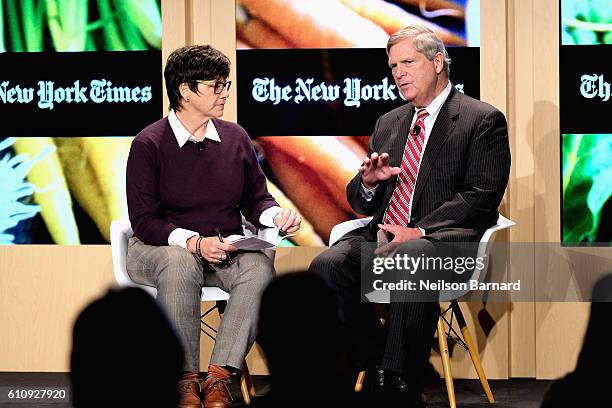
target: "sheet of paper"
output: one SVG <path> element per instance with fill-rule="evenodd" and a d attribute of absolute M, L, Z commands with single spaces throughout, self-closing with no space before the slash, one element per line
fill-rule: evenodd
<path fill-rule="evenodd" d="M 233 235 L 224 239 L 225 242 L 230 244 L 241 250 L 249 250 L 253 251 L 256 250 L 260 250 L 274 247 L 275 245 L 267 241 L 260 239 L 256 237 L 248 237 Z"/>
<path fill-rule="evenodd" d="M 286 234 L 284 235 L 278 234 L 277 242 L 277 246 L 285 239 L 287 239 L 297 234 L 293 233 L 290 233 L 292 234 Z"/>
<path fill-rule="evenodd" d="M 276 245 L 268 241 L 253 236 L 251 237 L 246 237 L 242 235 L 231 235 L 223 239 L 225 243 L 231 244 L 239 249 L 246 250 L 259 250 L 269 248 L 273 248 L 279 245 L 284 239 L 288 239 L 296 234 L 286 234 L 284 235 L 278 234 L 276 238 Z"/>

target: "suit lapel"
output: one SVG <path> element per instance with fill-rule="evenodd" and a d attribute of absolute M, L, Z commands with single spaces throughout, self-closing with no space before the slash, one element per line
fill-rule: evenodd
<path fill-rule="evenodd" d="M 410 126 L 415 110 L 411 105 L 406 105 L 406 109 L 399 112 L 397 117 L 398 121 L 397 122 L 396 133 L 390 142 L 388 151 L 390 155 L 390 165 L 394 167 L 399 167 L 401 163 L 403 156 L 409 132 Z"/>
<path fill-rule="evenodd" d="M 458 92 L 453 88 L 447 99 L 442 107 L 434 124 L 422 158 L 416 183 L 414 194 L 412 200 L 412 208 L 414 209 L 418 201 L 436 160 L 439 152 L 442 147 L 455 128 L 455 121 L 459 113 L 459 99 Z"/>

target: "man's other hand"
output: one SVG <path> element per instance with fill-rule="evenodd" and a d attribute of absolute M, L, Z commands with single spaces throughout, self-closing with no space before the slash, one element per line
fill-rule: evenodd
<path fill-rule="evenodd" d="M 366 188 L 371 189 L 379 184 L 379 182 L 387 180 L 401 172 L 400 167 L 391 167 L 389 164 L 389 157 L 388 153 L 383 153 L 379 155 L 376 151 L 369 157 L 365 157 L 363 162 L 358 170 L 361 175 L 363 184 Z"/>

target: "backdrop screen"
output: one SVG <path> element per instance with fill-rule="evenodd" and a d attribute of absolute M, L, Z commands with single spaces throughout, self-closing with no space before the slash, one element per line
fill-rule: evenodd
<path fill-rule="evenodd" d="M 612 68 L 603 56 L 612 53 L 612 5 L 609 1 L 561 0 L 560 84 L 562 192 L 562 242 L 567 245 L 577 245 L 590 244 L 609 245 L 612 240 L 612 164 L 612 123 L 610 119 Z"/>
<path fill-rule="evenodd" d="M 161 63 L 161 23 L 160 0 L 65 0 L 0 1 L 0 108 L 2 115 L 0 126 L 0 244 L 18 243 L 99 244 L 108 242 L 110 221 L 127 216 L 125 192 L 125 166 L 132 137 L 148 124 L 162 116 Z"/>
<path fill-rule="evenodd" d="M 251 135 L 260 155 L 260 162 L 269 181 L 269 188 L 282 204 L 296 208 L 304 217 L 304 229 L 293 239 L 296 245 L 320 245 L 327 242 L 331 228 L 337 223 L 356 217 L 346 199 L 345 186 L 354 176 L 367 150 L 368 139 L 379 116 L 405 103 L 396 87 L 387 63 L 386 42 L 392 33 L 412 23 L 421 23 L 431 28 L 445 43 L 451 57 L 451 81 L 460 91 L 479 99 L 480 1 L 362 0 L 238 0 L 236 4 L 238 121 Z"/>

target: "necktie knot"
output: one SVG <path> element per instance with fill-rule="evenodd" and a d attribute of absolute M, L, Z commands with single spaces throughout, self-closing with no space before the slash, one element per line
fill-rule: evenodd
<path fill-rule="evenodd" d="M 422 108 L 417 110 L 416 114 L 417 118 L 414 124 L 410 133 L 413 137 L 418 137 L 421 133 L 422 131 L 424 134 L 425 127 L 424 120 L 428 115 L 428 113 L 425 108 Z"/>

